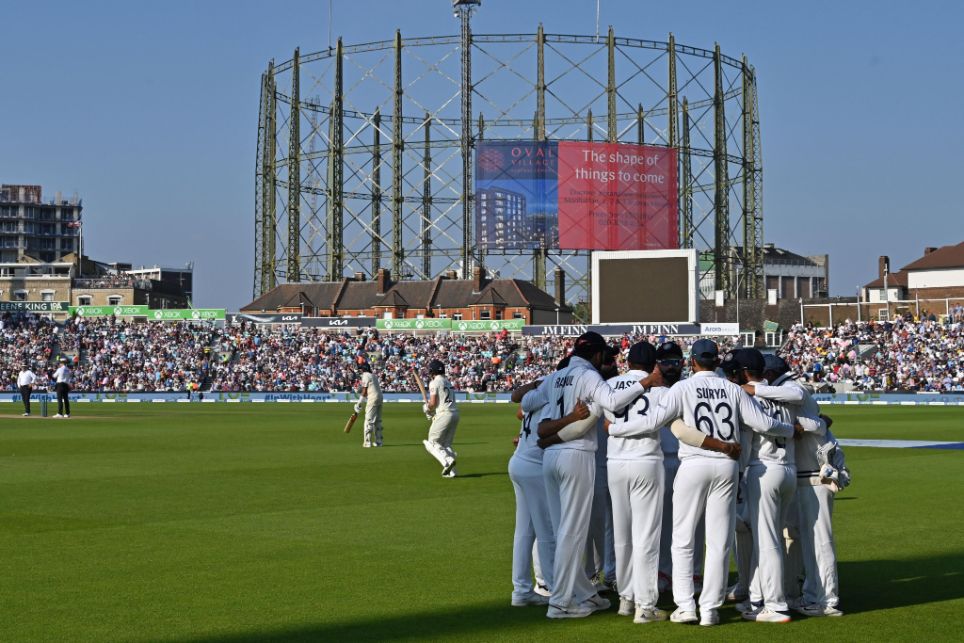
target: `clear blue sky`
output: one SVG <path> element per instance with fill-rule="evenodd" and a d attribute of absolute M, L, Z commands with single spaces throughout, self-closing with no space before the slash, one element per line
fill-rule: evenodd
<path fill-rule="evenodd" d="M 260 76 L 269 59 L 287 60 L 295 46 L 312 52 L 328 46 L 328 2 L 224 0 L 186 1 L 3 1 L 3 36 L 0 40 L 0 182 L 42 184 L 46 195 L 77 192 L 84 200 L 87 253 L 101 259 L 168 265 L 196 261 L 196 305 L 236 308 L 251 299 L 255 142 Z M 831 294 L 849 295 L 876 275 L 876 256 L 887 253 L 897 267 L 921 255 L 924 247 L 964 240 L 964 220 L 959 193 L 964 144 L 961 28 L 964 10 L 959 2 L 656 2 L 637 0 L 601 0 L 601 29 L 612 23 L 619 35 L 663 40 L 671 30 L 681 43 L 710 48 L 718 41 L 726 54 L 746 53 L 758 72 L 764 149 L 766 240 L 803 254 L 831 254 Z M 456 33 L 448 0 L 333 0 L 333 32 L 351 43 L 390 38 L 397 26 L 407 36 Z M 485 0 L 473 23 L 477 32 L 532 32 L 541 20 L 549 33 L 593 33 L 596 0 Z"/>

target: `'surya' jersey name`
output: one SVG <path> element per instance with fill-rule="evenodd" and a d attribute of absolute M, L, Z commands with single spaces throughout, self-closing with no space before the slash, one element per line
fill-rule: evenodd
<path fill-rule="evenodd" d="M 726 399 L 726 391 L 722 389 L 704 388 L 696 388 L 696 395 L 698 399 L 717 400 L 721 400 Z"/>

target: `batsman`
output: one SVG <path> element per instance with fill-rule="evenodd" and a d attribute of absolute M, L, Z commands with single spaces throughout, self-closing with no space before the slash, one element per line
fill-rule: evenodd
<path fill-rule="evenodd" d="M 382 406 L 383 398 L 378 379 L 373 376 L 371 367 L 368 362 L 363 362 L 358 366 L 362 372 L 360 380 L 360 396 L 354 407 L 354 413 L 360 413 L 363 401 L 365 405 L 365 419 L 363 443 L 364 448 L 383 446 L 382 423 Z"/>
<path fill-rule="evenodd" d="M 457 453 L 451 448 L 459 419 L 459 413 L 455 401 L 454 390 L 444 375 L 445 367 L 440 360 L 432 360 L 427 367 L 431 379 L 423 410 L 432 421 L 429 431 L 428 439 L 423 441 L 425 448 L 442 466 L 442 477 L 453 478 L 457 475 L 455 468 Z M 420 389 L 423 387 L 418 379 Z"/>

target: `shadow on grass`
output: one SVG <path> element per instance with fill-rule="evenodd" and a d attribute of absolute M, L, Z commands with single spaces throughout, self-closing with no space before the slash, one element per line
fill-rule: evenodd
<path fill-rule="evenodd" d="M 919 605 L 964 598 L 964 550 L 941 555 L 893 560 L 843 561 L 838 563 L 838 574 L 840 579 L 841 609 L 848 614 Z"/>
<path fill-rule="evenodd" d="M 286 642 L 309 641 L 366 641 L 407 639 L 428 640 L 469 635 L 476 637 L 490 633 L 496 639 L 514 626 L 526 626 L 534 622 L 545 622 L 545 607 L 512 608 L 505 602 L 471 605 L 399 615 L 381 617 L 374 615 L 368 619 L 317 624 L 288 630 L 261 631 L 205 638 L 189 639 L 192 643 L 238 643 L 246 641 L 267 641 Z"/>
<path fill-rule="evenodd" d="M 505 470 L 500 472 L 473 473 L 470 474 L 458 475 L 457 478 L 478 478 L 492 476 L 507 476 L 508 474 Z"/>

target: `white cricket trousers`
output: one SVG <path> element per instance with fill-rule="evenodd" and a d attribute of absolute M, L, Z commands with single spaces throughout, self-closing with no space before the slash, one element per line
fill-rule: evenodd
<path fill-rule="evenodd" d="M 798 481 L 796 498 L 798 525 L 805 577 L 803 588 L 803 597 L 806 604 L 812 604 L 836 607 L 839 601 L 839 591 L 836 554 L 832 526 L 833 492 L 825 485 L 812 486 L 808 479 Z"/>
<path fill-rule="evenodd" d="M 663 504 L 660 541 L 659 568 L 659 576 L 664 578 L 667 583 L 671 583 L 672 575 L 672 555 L 671 551 L 673 532 L 673 499 L 675 478 L 679 468 L 680 462 L 676 455 L 668 456 L 664 455 L 663 465 L 664 469 L 664 481 Z M 702 519 L 698 524 L 694 544 L 694 569 L 699 570 L 703 568 L 704 541 L 705 525 Z"/>
<path fill-rule="evenodd" d="M 365 409 L 364 440 L 364 444 L 371 445 L 382 446 L 383 441 L 382 430 L 382 404 L 367 404 Z"/>
<path fill-rule="evenodd" d="M 456 411 L 455 413 L 437 413 L 433 418 L 429 431 L 428 441 L 437 443 L 444 451 L 451 452 L 455 433 L 459 420 L 459 415 Z"/>
<path fill-rule="evenodd" d="M 674 508 L 672 553 L 674 602 L 682 610 L 695 611 L 694 586 L 694 558 L 695 534 L 700 518 L 705 516 L 705 567 L 700 602 L 701 610 L 717 609 L 723 603 L 727 586 L 729 558 L 735 524 L 735 505 L 738 476 L 738 463 L 728 458 L 691 457 L 682 461 L 675 480 L 673 502 Z"/>
<path fill-rule="evenodd" d="M 642 460 L 608 460 L 608 482 L 612 503 L 617 587 L 620 597 L 644 608 L 654 608 L 659 598 L 657 582 L 659 567 L 660 539 L 663 508 L 664 469 L 662 461 L 657 459 Z"/>
<path fill-rule="evenodd" d="M 787 466 L 755 464 L 746 469 L 748 514 L 753 542 L 753 551 L 751 565 L 750 598 L 753 603 L 764 602 L 765 607 L 773 611 L 784 612 L 788 610 L 784 589 L 785 547 L 783 532 L 787 514 L 796 488 L 796 467 Z"/>
<path fill-rule="evenodd" d="M 516 501 L 516 517 L 513 549 L 512 570 L 513 594 L 521 597 L 533 592 L 533 540 L 537 542 L 539 560 L 545 575 L 543 579 L 548 587 L 553 587 L 552 565 L 554 557 L 555 543 L 541 464 L 514 456 L 509 460 L 508 473 L 514 489 Z"/>
<path fill-rule="evenodd" d="M 550 448 L 544 453 L 543 470 L 550 515 L 556 542 L 553 569 L 553 583 L 551 590 L 550 605 L 564 609 L 577 605 L 595 595 L 596 591 L 584 572 L 583 559 L 585 552 L 593 494 L 595 471 L 595 456 L 593 452 L 574 449 Z"/>

